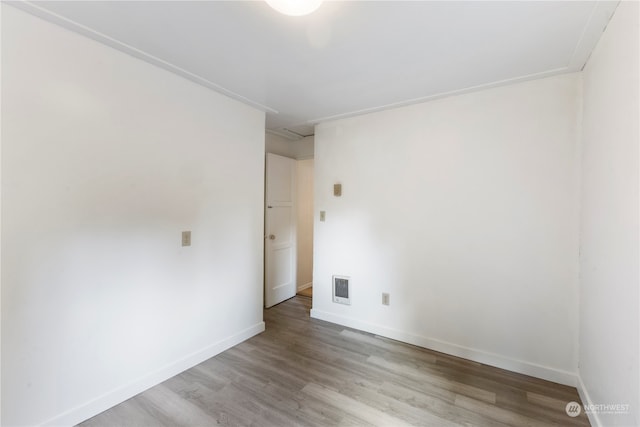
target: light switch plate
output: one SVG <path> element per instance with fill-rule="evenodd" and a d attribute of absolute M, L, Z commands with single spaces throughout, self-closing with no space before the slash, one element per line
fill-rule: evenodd
<path fill-rule="evenodd" d="M 334 191 L 334 196 L 339 197 L 342 195 L 342 185 L 338 183 L 336 184 L 334 184 L 334 188 L 333 193 Z"/>
<path fill-rule="evenodd" d="M 323 222 L 325 221 L 326 213 L 325 211 L 320 211 L 320 221 Z"/>
<path fill-rule="evenodd" d="M 390 298 L 389 293 L 382 293 L 382 304 L 388 306 L 390 305 Z"/>
<path fill-rule="evenodd" d="M 183 231 L 182 234 L 182 246 L 191 246 L 191 231 Z"/>

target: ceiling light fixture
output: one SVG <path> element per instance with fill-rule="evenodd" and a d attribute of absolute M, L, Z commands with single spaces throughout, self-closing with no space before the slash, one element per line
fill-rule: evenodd
<path fill-rule="evenodd" d="M 323 0 L 264 0 L 274 9 L 283 14 L 291 16 L 301 16 L 309 14 L 313 12 L 319 8 Z"/>

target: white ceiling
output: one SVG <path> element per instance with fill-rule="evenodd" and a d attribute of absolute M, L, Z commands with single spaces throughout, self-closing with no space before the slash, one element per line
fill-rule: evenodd
<path fill-rule="evenodd" d="M 47 1 L 16 4 L 21 8 L 150 62 L 261 109 L 267 112 L 267 129 L 279 131 L 290 129 L 303 135 L 312 132 L 312 124 L 331 118 L 338 118 L 501 84 L 578 70 L 582 68 L 618 2 L 544 1 L 462 1 L 328 1 L 313 14 L 305 17 L 291 17 L 278 14 L 262 1 L 121 1 L 99 2 L 82 1 L 60 2 Z"/>

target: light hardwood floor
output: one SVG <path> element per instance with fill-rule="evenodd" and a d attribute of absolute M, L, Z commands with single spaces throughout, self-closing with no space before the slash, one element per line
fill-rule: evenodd
<path fill-rule="evenodd" d="M 571 401 L 581 402 L 575 389 L 465 360 L 309 318 L 310 298 L 296 297 L 265 311 L 266 331 L 221 354 L 202 363 L 82 423 L 83 427 L 114 426 L 207 426 L 222 425 L 291 426 L 376 425 L 385 426 L 419 425 L 426 426 L 509 426 L 590 425 L 584 413 L 574 419 L 565 414 L 565 405 Z"/>

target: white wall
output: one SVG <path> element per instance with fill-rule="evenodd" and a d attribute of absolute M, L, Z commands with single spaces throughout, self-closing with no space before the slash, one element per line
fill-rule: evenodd
<path fill-rule="evenodd" d="M 315 128 L 315 165 L 314 294 L 312 316 L 498 366 L 568 384 L 574 383 L 577 366 L 578 154 L 579 75 L 570 74 L 482 91 L 392 110 L 324 123 Z M 352 306 L 332 303 L 330 283 L 333 273 L 352 277 Z M 381 305 L 381 292 L 390 292 L 390 307 Z M 332 187 L 342 182 L 342 197 L 332 197 Z M 326 222 L 319 222 L 317 213 L 326 210 Z"/>
<path fill-rule="evenodd" d="M 264 114 L 153 66 L 5 5 L 2 9 L 2 330 L 2 425 L 74 424 L 262 330 L 262 258 L 264 147 Z M 192 247 L 180 247 L 181 230 L 192 230 Z"/>
<path fill-rule="evenodd" d="M 296 167 L 297 195 L 297 286 L 298 290 L 310 287 L 312 285 L 313 263 L 313 227 L 314 205 L 313 194 L 314 188 L 313 184 L 314 164 L 314 159 L 298 160 Z"/>
<path fill-rule="evenodd" d="M 639 251 L 638 247 L 639 227 L 638 143 L 640 136 L 638 121 L 640 116 L 639 101 L 639 6 L 637 2 L 621 2 L 619 6 L 584 70 L 582 189 L 580 292 L 580 345 L 579 360 L 580 388 L 583 399 L 593 404 L 631 404 L 628 412 L 620 414 L 597 413 L 589 415 L 594 425 L 640 426 L 638 357 L 639 347 Z"/>
<path fill-rule="evenodd" d="M 308 136 L 299 141 L 296 141 L 295 148 L 295 158 L 299 160 L 314 159 L 314 150 L 315 136 Z"/>

